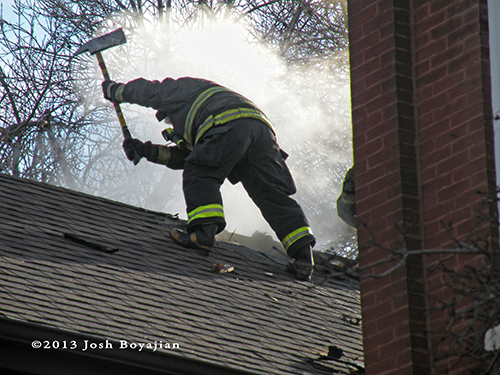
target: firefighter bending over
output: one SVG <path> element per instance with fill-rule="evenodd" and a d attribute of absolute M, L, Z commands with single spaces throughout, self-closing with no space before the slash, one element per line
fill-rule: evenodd
<path fill-rule="evenodd" d="M 171 231 L 169 237 L 182 246 L 210 251 L 214 248 L 216 234 L 222 231 L 226 225 L 220 189 L 226 178 L 233 184 L 241 182 L 247 192 L 278 237 L 292 260 L 287 264 L 287 270 L 300 280 L 309 280 L 314 266 L 312 250 L 316 240 L 301 207 L 291 196 L 296 192 L 296 187 L 285 161 L 286 155 L 277 144 L 274 127 L 264 114 L 251 101 L 228 89 L 208 80 L 185 77 L 178 79 L 167 78 L 161 82 L 147 80 L 140 78 L 125 84 L 108 81 L 102 83 L 105 98 L 111 101 L 132 103 L 155 109 L 157 119 L 161 121 L 167 118 L 174 128 L 168 135 L 179 144 L 173 148 L 133 139 L 124 140 L 123 146 L 128 158 L 132 161 L 135 153 L 151 162 L 165 165 L 172 169 L 183 169 L 183 188 L 188 218 L 187 233 L 175 228 Z"/>

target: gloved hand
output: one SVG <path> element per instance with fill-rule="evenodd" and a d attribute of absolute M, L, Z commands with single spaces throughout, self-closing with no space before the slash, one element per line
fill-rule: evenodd
<path fill-rule="evenodd" d="M 155 157 L 153 154 L 154 148 L 150 140 L 144 143 L 137 139 L 125 139 L 122 145 L 127 157 L 130 161 L 134 160 L 135 153 L 141 157 L 144 157 L 151 161 Z M 157 150 L 156 153 L 157 155 Z"/>
<path fill-rule="evenodd" d="M 102 84 L 102 88 L 104 96 L 104 98 L 110 101 L 120 103 L 121 101 L 115 95 L 118 88 L 124 84 L 117 83 L 113 81 L 109 80 L 107 81 L 103 81 Z"/>

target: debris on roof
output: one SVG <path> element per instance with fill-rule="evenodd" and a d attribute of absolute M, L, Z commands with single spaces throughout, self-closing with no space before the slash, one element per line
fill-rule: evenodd
<path fill-rule="evenodd" d="M 175 217 L 48 185 L 0 174 L 0 327 L 13 327 L 0 329 L 0 343 L 24 345 L 30 333 L 46 332 L 47 337 L 75 337 L 76 345 L 82 345 L 81 337 L 92 337 L 102 343 L 114 343 L 116 350 L 94 352 L 102 361 L 118 355 L 120 342 L 135 343 L 132 358 L 136 363 L 150 363 L 160 356 L 157 366 L 170 374 L 174 361 L 182 369 L 192 363 L 191 373 L 205 373 L 210 366 L 218 368 L 218 373 L 281 374 L 325 374 L 325 367 L 330 373 L 351 374 L 363 365 L 358 281 L 352 276 L 327 277 L 323 272 L 315 272 L 311 282 L 299 282 L 285 271 L 286 261 L 233 243 L 219 242 L 208 257 L 177 245 L 168 236 L 169 229 L 185 227 L 185 222 Z M 336 360 L 327 352 L 321 361 L 317 353 L 330 347 L 338 348 L 343 355 Z M 23 361 L 8 361 L 0 351 L 0 371 L 6 362 L 18 367 L 9 370 L 23 371 Z M 219 271 L 227 270 L 223 277 L 213 271 L 213 264 L 222 264 Z M 161 342 L 171 344 L 153 350 L 149 347 Z M 28 330 L 22 342 L 19 324 Z M 64 356 L 60 350 L 52 355 Z M 193 370 L 207 365 L 206 370 Z M 140 343 L 145 344 L 139 353 Z"/>
<path fill-rule="evenodd" d="M 281 243 L 273 239 L 271 235 L 267 233 L 259 231 L 254 232 L 251 236 L 248 236 L 233 232 L 229 232 L 224 230 L 217 235 L 217 240 L 229 243 L 238 244 L 271 256 L 282 259 L 288 259 L 288 256 L 282 247 Z"/>
<path fill-rule="evenodd" d="M 216 273 L 225 273 L 232 272 L 234 269 L 234 267 L 230 265 L 223 263 L 214 263 L 212 267 L 212 271 Z"/>

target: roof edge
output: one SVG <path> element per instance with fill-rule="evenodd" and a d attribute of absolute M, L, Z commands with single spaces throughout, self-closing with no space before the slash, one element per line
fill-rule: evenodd
<path fill-rule="evenodd" d="M 76 375 L 94 373 L 98 373 L 103 375 L 120 373 L 135 374 L 143 374 L 147 371 L 149 375 L 254 375 L 258 373 L 222 366 L 215 363 L 166 353 L 147 350 L 120 349 L 120 343 L 115 340 L 56 329 L 41 324 L 31 323 L 0 317 L 0 369 L 11 372 L 63 375 L 70 373 Z M 109 343 L 110 349 L 84 350 L 85 340 L 89 343 Z M 39 344 L 41 348 L 34 348 Z M 58 349 L 53 348 L 57 345 Z"/>

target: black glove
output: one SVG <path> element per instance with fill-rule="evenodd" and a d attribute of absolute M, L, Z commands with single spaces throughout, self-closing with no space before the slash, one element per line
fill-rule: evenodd
<path fill-rule="evenodd" d="M 104 98 L 110 101 L 120 103 L 121 101 L 116 98 L 115 95 L 116 91 L 122 84 L 113 81 L 107 80 L 109 81 L 103 81 L 102 84 L 102 88 L 104 96 Z"/>
<path fill-rule="evenodd" d="M 144 157 L 153 162 L 157 160 L 158 154 L 157 145 L 153 145 L 150 141 L 144 143 L 137 139 L 125 139 L 122 145 L 128 159 L 133 161 L 136 154 L 140 156 L 141 158 Z"/>

